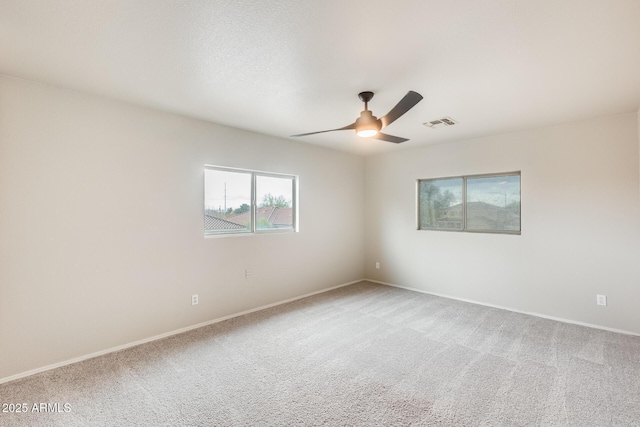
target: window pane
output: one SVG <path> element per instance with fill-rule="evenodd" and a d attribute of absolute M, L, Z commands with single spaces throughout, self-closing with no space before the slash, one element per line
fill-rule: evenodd
<path fill-rule="evenodd" d="M 467 178 L 467 229 L 481 231 L 520 231 L 520 174 L 516 175 L 488 177 Z"/>
<path fill-rule="evenodd" d="M 251 231 L 251 174 L 249 173 L 209 169 L 205 169 L 205 232 L 210 233 L 247 232 Z"/>
<path fill-rule="evenodd" d="M 293 228 L 293 186 L 294 182 L 292 177 L 279 177 L 256 175 L 256 201 L 257 205 L 256 214 L 256 229 L 260 230 L 275 229 L 289 229 Z"/>
<path fill-rule="evenodd" d="M 438 229 L 463 230 L 462 201 L 462 189 L 463 181 L 460 177 L 451 179 L 423 180 L 419 182 L 419 220 L 421 229 Z"/>

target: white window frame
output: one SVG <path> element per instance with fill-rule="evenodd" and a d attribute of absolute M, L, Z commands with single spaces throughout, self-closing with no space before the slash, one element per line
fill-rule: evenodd
<path fill-rule="evenodd" d="M 204 170 L 214 170 L 228 172 L 251 174 L 251 193 L 250 198 L 251 228 L 248 230 L 210 230 L 204 229 L 205 237 L 244 235 L 290 233 L 299 231 L 298 208 L 298 185 L 299 177 L 294 175 L 238 168 L 204 164 Z M 292 198 L 291 202 L 292 212 L 292 228 L 257 229 L 256 213 L 257 209 L 257 177 L 268 177 L 292 179 Z M 203 172 L 203 196 L 205 195 L 206 185 L 206 181 Z M 204 197 L 203 198 L 203 219 L 205 210 Z"/>
<path fill-rule="evenodd" d="M 460 232 L 479 233 L 502 234 L 521 235 L 522 229 L 522 208 L 520 208 L 519 226 L 519 230 L 502 230 L 480 229 L 467 229 L 467 180 L 477 178 L 497 178 L 507 176 L 516 176 L 520 177 L 520 186 L 519 188 L 520 200 L 522 191 L 521 171 L 514 171 L 512 172 L 494 173 L 474 175 L 459 176 L 441 177 L 416 180 L 416 226 L 418 231 L 441 231 Z M 420 183 L 430 181 L 445 180 L 448 179 L 462 179 L 462 229 L 448 228 L 424 228 L 421 226 L 420 197 Z"/>

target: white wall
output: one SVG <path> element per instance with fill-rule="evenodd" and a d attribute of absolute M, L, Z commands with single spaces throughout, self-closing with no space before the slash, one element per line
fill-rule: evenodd
<path fill-rule="evenodd" d="M 0 379 L 245 310 L 363 278 L 363 158 L 296 142 L 274 138 L 12 78 L 0 77 Z M 300 175 L 300 233 L 221 238 L 203 238 L 203 164 L 231 166 Z M 190 295 L 199 293 L 200 305 L 191 307 Z M 252 268 L 253 278 L 246 280 L 243 269 Z"/>
<path fill-rule="evenodd" d="M 366 278 L 498 306 L 633 332 L 640 333 L 640 212 L 638 114 L 629 114 L 566 125 L 402 151 L 367 158 L 365 165 L 366 215 L 365 243 Z M 415 185 L 416 179 L 512 171 L 522 171 L 522 232 L 521 236 L 427 231 L 416 231 Z M 596 294 L 607 294 L 609 306 L 596 306 Z M 374 269 L 376 260 L 381 262 L 381 270 Z"/>

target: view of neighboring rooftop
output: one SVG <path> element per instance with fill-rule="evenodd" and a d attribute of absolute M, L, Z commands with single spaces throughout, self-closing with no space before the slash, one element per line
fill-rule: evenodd
<path fill-rule="evenodd" d="M 251 221 L 251 210 L 237 214 L 234 213 L 228 214 L 218 211 L 207 211 L 205 214 L 205 230 L 237 230 L 248 229 Z M 256 224 L 258 229 L 283 228 L 290 228 L 293 224 L 293 215 L 291 207 L 279 207 L 272 206 L 268 207 L 256 208 Z"/>

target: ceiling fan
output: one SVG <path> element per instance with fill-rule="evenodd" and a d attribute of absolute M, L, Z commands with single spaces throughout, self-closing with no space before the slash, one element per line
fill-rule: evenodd
<path fill-rule="evenodd" d="M 374 95 L 374 93 L 369 91 L 359 93 L 358 97 L 365 105 L 364 110 L 360 113 L 360 117 L 353 123 L 343 127 L 329 130 L 292 135 L 292 137 L 298 137 L 327 132 L 354 129 L 359 137 L 372 137 L 376 139 L 394 143 L 401 143 L 409 140 L 407 139 L 382 133 L 379 131 L 385 128 L 407 112 L 423 99 L 422 95 L 413 91 L 409 91 L 386 115 L 379 119 L 368 110 L 368 104 Z"/>

